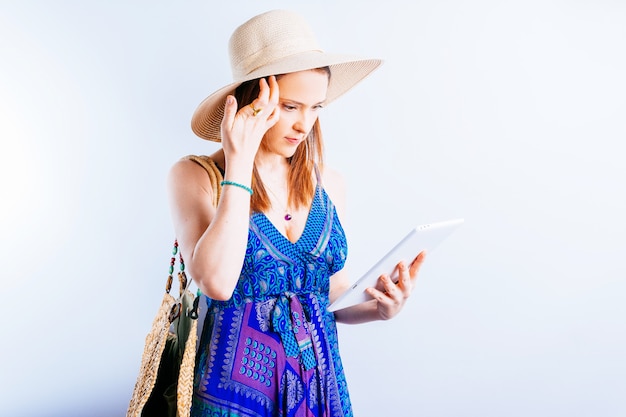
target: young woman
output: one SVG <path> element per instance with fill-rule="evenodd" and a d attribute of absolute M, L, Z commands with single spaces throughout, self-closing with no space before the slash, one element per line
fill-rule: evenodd
<path fill-rule="evenodd" d="M 343 268 L 347 254 L 346 238 L 341 223 L 345 194 L 341 176 L 322 163 L 323 147 L 318 115 L 323 107 L 355 85 L 380 65 L 381 61 L 322 53 L 304 19 L 288 11 L 272 11 L 252 18 L 235 30 L 229 43 L 235 82 L 211 94 L 196 110 L 191 125 L 198 137 L 221 142 L 223 147 L 210 157 L 224 174 L 218 207 L 212 205 L 214 191 L 204 168 L 187 158 L 173 165 L 169 184 L 174 225 L 187 271 L 207 298 L 208 309 L 197 358 L 192 416 L 346 416 L 353 415 L 338 348 L 336 322 L 354 323 L 390 319 L 400 312 L 411 291 L 424 256 L 418 255 L 410 265 L 398 264 L 400 279 L 396 285 L 386 276 L 380 276 L 382 290 L 367 289 L 374 300 L 331 313 L 326 307 L 350 285 Z"/>

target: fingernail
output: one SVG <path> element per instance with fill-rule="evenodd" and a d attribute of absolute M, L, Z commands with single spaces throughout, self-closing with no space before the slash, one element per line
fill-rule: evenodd
<path fill-rule="evenodd" d="M 226 103 L 227 105 L 231 105 L 233 102 L 233 97 L 229 95 L 228 97 L 227 95 Z"/>

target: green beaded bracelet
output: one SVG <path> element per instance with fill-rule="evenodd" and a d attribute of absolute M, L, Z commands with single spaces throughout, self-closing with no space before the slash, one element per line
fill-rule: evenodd
<path fill-rule="evenodd" d="M 224 181 L 221 181 L 221 186 L 228 185 L 230 185 L 238 187 L 245 190 L 246 191 L 251 195 L 253 194 L 253 190 L 249 187 L 245 185 L 235 182 L 226 180 L 222 180 Z"/>

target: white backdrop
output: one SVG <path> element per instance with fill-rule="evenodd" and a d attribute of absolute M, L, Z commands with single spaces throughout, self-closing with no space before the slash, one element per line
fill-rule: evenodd
<path fill-rule="evenodd" d="M 193 109 L 206 95 L 231 80 L 226 44 L 233 29 L 249 17 L 272 8 L 290 8 L 307 15 L 325 50 L 383 57 L 386 65 L 347 95 L 327 108 L 322 116 L 329 163 L 343 172 L 350 188 L 347 227 L 351 241 L 349 266 L 353 280 L 413 224 L 463 217 L 467 223 L 427 259 L 411 303 L 395 321 L 340 328 L 340 341 L 356 416 L 392 415 L 437 417 L 626 416 L 626 303 L 624 154 L 626 95 L 626 5 L 615 0 L 435 1 L 289 1 L 182 1 L 0 1 L 0 235 L 3 336 L 0 346 L 0 416 L 123 416 L 134 383 L 144 340 L 161 297 L 173 237 L 165 192 L 165 177 L 173 161 L 189 153 L 212 153 L 217 147 L 194 137 L 188 125 Z"/>

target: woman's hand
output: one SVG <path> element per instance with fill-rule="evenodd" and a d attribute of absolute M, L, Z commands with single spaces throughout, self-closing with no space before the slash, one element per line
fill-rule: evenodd
<path fill-rule="evenodd" d="M 268 83 L 264 78 L 259 80 L 260 91 L 258 97 L 249 105 L 243 107 L 237 111 L 237 103 L 235 97 L 229 95 L 226 100 L 223 120 L 221 124 L 222 143 L 226 159 L 235 158 L 241 158 L 251 163 L 254 159 L 264 134 L 278 121 L 280 110 L 277 106 L 279 97 L 279 89 L 275 77 L 271 76 Z"/>
<path fill-rule="evenodd" d="M 366 292 L 377 301 L 377 310 L 381 320 L 386 320 L 391 319 L 401 311 L 412 292 L 420 268 L 425 258 L 425 253 L 421 252 L 411 263 L 408 268 L 404 262 L 400 262 L 396 267 L 399 275 L 399 279 L 397 283 L 393 282 L 389 275 L 383 275 L 379 278 L 383 291 L 373 288 L 368 288 Z"/>

